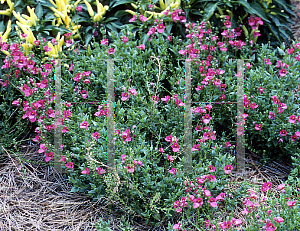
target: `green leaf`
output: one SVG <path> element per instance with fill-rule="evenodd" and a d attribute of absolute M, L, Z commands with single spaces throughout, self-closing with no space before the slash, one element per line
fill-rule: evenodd
<path fill-rule="evenodd" d="M 251 6 L 254 10 L 256 15 L 258 16 L 266 22 L 271 23 L 267 18 L 267 17 L 262 7 L 258 3 L 254 2 L 255 3 L 250 3 Z"/>
<path fill-rule="evenodd" d="M 6 27 L 5 26 L 3 21 L 1 21 L 0 24 L 0 31 L 3 32 L 4 32 Z"/>
<path fill-rule="evenodd" d="M 119 5 L 123 4 L 134 3 L 133 1 L 129 0 L 118 0 L 114 1 L 110 4 L 113 5 L 109 7 L 113 8 Z"/>
<path fill-rule="evenodd" d="M 125 16 L 123 15 L 128 15 L 128 13 L 124 10 L 120 10 L 116 12 L 114 16 L 115 17 L 119 18 L 120 17 Z"/>
<path fill-rule="evenodd" d="M 47 1 L 41 0 L 37 0 L 37 2 L 44 6 L 48 7 L 52 7 L 56 8 L 53 4 Z"/>
<path fill-rule="evenodd" d="M 40 3 L 38 3 L 38 4 L 35 11 L 36 15 L 38 19 L 41 19 L 43 15 L 43 9 Z"/>
<path fill-rule="evenodd" d="M 90 42 L 92 38 L 92 34 L 91 33 L 87 33 L 89 34 L 86 34 L 85 41 L 85 45 L 89 44 L 89 42 Z"/>
<path fill-rule="evenodd" d="M 277 28 L 276 28 L 271 24 L 266 24 L 270 31 L 271 31 L 273 36 L 280 42 L 281 42 L 280 38 L 278 36 L 279 34 Z"/>
<path fill-rule="evenodd" d="M 216 2 L 218 3 L 210 3 L 205 7 L 204 12 L 204 20 L 207 20 L 212 16 L 216 9 L 217 5 L 219 5 L 220 2 Z"/>

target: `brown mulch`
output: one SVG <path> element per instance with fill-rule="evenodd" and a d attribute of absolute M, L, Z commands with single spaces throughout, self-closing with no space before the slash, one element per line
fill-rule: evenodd
<path fill-rule="evenodd" d="M 6 149 L 3 159 L 0 159 L 0 230 L 6 231 L 10 230 L 14 231 L 31 230 L 41 231 L 45 230 L 62 231 L 66 230 L 75 231 L 95 231 L 94 223 L 100 218 L 111 223 L 111 230 L 121 230 L 120 227 L 121 220 L 118 212 L 113 211 L 105 198 L 96 202 L 91 202 L 91 197 L 77 193 L 70 193 L 72 186 L 68 181 L 67 175 L 63 173 L 59 173 L 52 167 L 40 164 L 35 164 L 28 162 L 25 166 L 25 173 L 18 169 L 19 165 L 18 159 L 13 153 L 13 149 Z M 292 167 L 290 161 L 274 161 L 266 165 L 260 165 L 261 156 L 251 152 L 246 153 L 247 175 L 243 177 L 236 176 L 232 178 L 232 182 L 242 182 L 246 179 L 253 184 L 260 185 L 267 181 L 271 181 L 275 187 L 282 181 L 286 179 Z M 25 142 L 20 145 L 20 150 L 19 155 L 29 161 L 34 161 L 38 163 L 45 163 L 43 156 L 37 152 L 38 147 Z M 300 41 L 300 0 L 293 0 L 292 3 L 298 10 L 295 14 L 299 17 L 291 19 L 297 24 L 291 27 L 296 40 Z M 155 229 L 141 221 L 130 220 L 132 230 L 167 230 L 163 227 Z M 235 190 L 234 184 L 230 184 L 229 189 Z M 236 184 L 238 189 L 239 184 Z"/>

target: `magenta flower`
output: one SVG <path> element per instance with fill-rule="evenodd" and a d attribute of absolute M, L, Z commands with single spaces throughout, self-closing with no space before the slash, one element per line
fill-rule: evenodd
<path fill-rule="evenodd" d="M 216 200 L 221 200 L 222 202 L 225 198 L 226 194 L 224 193 L 220 193 L 216 198 Z"/>
<path fill-rule="evenodd" d="M 174 230 L 178 230 L 182 228 L 180 228 L 181 226 L 181 224 L 179 222 L 178 224 L 174 224 L 173 227 Z"/>
<path fill-rule="evenodd" d="M 105 40 L 101 41 L 101 44 L 106 46 L 108 43 L 108 39 L 103 39 Z"/>
<path fill-rule="evenodd" d="M 170 41 L 172 41 L 172 36 L 168 36 L 167 39 Z"/>
<path fill-rule="evenodd" d="M 123 101 L 127 101 L 129 98 L 129 94 L 126 92 L 125 92 L 121 94 L 122 98 L 120 99 Z"/>
<path fill-rule="evenodd" d="M 276 221 L 280 226 L 280 223 L 284 222 L 284 219 L 280 217 L 275 217 L 273 218 L 275 222 Z"/>
<path fill-rule="evenodd" d="M 285 184 L 283 183 L 279 185 L 278 184 L 278 188 L 279 190 L 283 190 L 285 188 Z"/>
<path fill-rule="evenodd" d="M 80 123 L 80 128 L 87 128 L 89 125 L 87 121 L 82 122 L 84 123 Z"/>
<path fill-rule="evenodd" d="M 80 5 L 74 9 L 76 9 L 79 13 L 80 13 L 82 9 L 82 5 Z"/>
<path fill-rule="evenodd" d="M 269 59 L 264 59 L 265 65 L 272 65 L 272 61 L 271 63 Z"/>
<path fill-rule="evenodd" d="M 147 17 L 146 17 L 142 15 L 140 15 L 140 21 L 144 22 L 148 20 Z"/>
<path fill-rule="evenodd" d="M 208 175 L 207 178 L 209 182 L 217 180 L 215 179 L 217 178 L 213 175 Z"/>
<path fill-rule="evenodd" d="M 208 124 L 212 118 L 209 114 L 207 114 L 202 117 L 203 118 L 203 122 L 206 124 Z"/>
<path fill-rule="evenodd" d="M 238 226 L 242 224 L 242 220 L 238 219 L 232 218 L 231 221 L 233 225 Z"/>
<path fill-rule="evenodd" d="M 203 203 L 203 199 L 199 197 L 198 198 L 193 200 L 194 204 L 193 202 L 193 208 L 197 208 L 201 206 Z"/>
<path fill-rule="evenodd" d="M 248 69 L 252 66 L 249 62 L 248 63 L 247 61 L 246 66 Z"/>
<path fill-rule="evenodd" d="M 165 27 L 162 23 L 160 24 L 156 27 L 156 28 L 158 32 L 159 33 L 163 33 L 165 28 Z"/>
<path fill-rule="evenodd" d="M 123 36 L 122 39 L 122 40 L 124 43 L 124 44 L 128 41 L 128 37 Z"/>
<path fill-rule="evenodd" d="M 136 47 L 139 49 L 144 50 L 145 50 L 145 46 L 146 45 L 142 44 Z"/>
<path fill-rule="evenodd" d="M 216 168 L 214 166 L 210 165 L 209 167 L 208 165 L 209 172 L 215 172 Z"/>
<path fill-rule="evenodd" d="M 110 54 L 114 55 L 115 51 L 114 48 L 110 48 L 107 50 L 108 54 Z"/>
<path fill-rule="evenodd" d="M 264 89 L 261 85 L 258 89 L 259 89 L 260 94 L 262 93 L 266 93 L 264 91 L 265 87 Z"/>
<path fill-rule="evenodd" d="M 47 149 L 46 144 L 42 143 L 44 144 L 40 144 L 40 150 L 39 148 L 38 153 L 41 153 L 46 152 Z"/>
<path fill-rule="evenodd" d="M 167 160 L 171 162 L 172 164 L 174 160 L 174 158 L 176 156 L 171 156 L 167 155 Z"/>
<path fill-rule="evenodd" d="M 204 223 L 205 227 L 211 226 L 209 225 L 211 224 L 210 220 L 205 220 Z"/>
<path fill-rule="evenodd" d="M 226 141 L 225 144 L 226 148 L 230 147 L 232 145 L 230 143 Z"/>
<path fill-rule="evenodd" d="M 287 205 L 291 207 L 291 208 L 296 204 L 297 200 L 293 200 L 295 201 L 289 201 L 288 200 Z"/>
<path fill-rule="evenodd" d="M 165 149 L 161 148 L 158 150 L 162 153 L 165 151 L 163 150 Z"/>
<path fill-rule="evenodd" d="M 215 198 L 211 197 L 210 197 L 208 201 L 208 202 L 211 206 L 215 208 L 216 206 L 217 208 L 217 203 Z"/>
<path fill-rule="evenodd" d="M 271 182 L 267 182 L 265 183 L 261 186 L 262 193 L 263 192 L 269 191 L 272 187 L 272 183 Z"/>
<path fill-rule="evenodd" d="M 281 130 L 280 133 L 281 136 L 287 136 L 287 131 L 285 130 Z"/>
<path fill-rule="evenodd" d="M 89 175 L 90 171 L 90 167 L 85 168 L 82 172 L 80 173 L 85 174 Z"/>
<path fill-rule="evenodd" d="M 187 49 L 183 50 L 180 50 L 179 53 L 180 54 L 184 56 L 186 55 L 187 51 Z"/>
<path fill-rule="evenodd" d="M 97 132 L 92 134 L 92 138 L 96 139 L 97 141 L 99 138 L 99 133 Z"/>
<path fill-rule="evenodd" d="M 43 46 L 43 47 L 46 53 L 47 52 L 52 51 L 52 48 L 47 46 Z"/>
<path fill-rule="evenodd" d="M 279 74 L 281 77 L 286 76 L 287 72 L 288 73 L 286 69 L 284 67 L 283 69 L 279 70 Z"/>
<path fill-rule="evenodd" d="M 100 167 L 97 168 L 99 169 L 96 169 L 97 174 L 100 175 L 106 173 L 106 171 Z"/>
<path fill-rule="evenodd" d="M 171 145 L 173 153 L 174 152 L 178 152 L 180 148 L 180 145 L 176 142 Z"/>
<path fill-rule="evenodd" d="M 222 222 L 220 225 L 219 223 L 220 228 L 227 230 L 231 227 L 231 222 L 229 221 L 226 221 Z"/>
<path fill-rule="evenodd" d="M 176 168 L 171 168 L 173 169 L 169 170 L 169 173 L 175 176 L 176 176 L 177 170 Z"/>
<path fill-rule="evenodd" d="M 73 170 L 74 166 L 75 165 L 71 162 L 67 162 L 69 163 L 65 164 L 66 168 L 69 168 Z"/>
<path fill-rule="evenodd" d="M 262 126 L 262 124 L 256 124 L 255 129 L 257 130 L 261 130 Z"/>
<path fill-rule="evenodd" d="M 223 168 L 225 172 L 225 174 L 230 174 L 233 169 L 234 168 L 230 165 L 227 165 Z"/>
<path fill-rule="evenodd" d="M 297 119 L 298 118 L 294 115 L 290 115 L 292 116 L 289 116 L 289 122 L 291 123 L 295 123 Z"/>
<path fill-rule="evenodd" d="M 134 22 L 136 20 L 137 16 L 136 15 L 132 15 L 134 16 L 128 21 L 130 22 Z"/>
<path fill-rule="evenodd" d="M 48 152 L 50 153 L 46 153 L 46 156 L 45 161 L 48 162 L 53 159 L 53 152 Z"/>

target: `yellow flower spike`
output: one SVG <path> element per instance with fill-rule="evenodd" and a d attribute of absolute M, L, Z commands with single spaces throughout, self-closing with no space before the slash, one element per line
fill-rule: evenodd
<path fill-rule="evenodd" d="M 8 56 L 10 53 L 9 52 L 5 50 L 1 50 L 4 54 Z"/>
<path fill-rule="evenodd" d="M 29 22 L 21 17 L 20 13 L 18 12 L 17 14 L 14 10 L 13 13 L 13 14 L 18 21 L 22 24 L 28 26 L 29 26 Z"/>
<path fill-rule="evenodd" d="M 96 0 L 97 6 L 97 12 L 99 15 L 102 11 L 103 13 L 103 5 L 101 3 L 100 4 L 98 0 Z"/>
<path fill-rule="evenodd" d="M 26 41 L 26 43 L 21 45 L 24 49 L 24 53 L 26 57 L 29 53 L 29 52 L 33 46 L 32 44 L 28 44 Z"/>
<path fill-rule="evenodd" d="M 29 26 L 34 26 L 36 25 L 37 17 L 34 11 L 34 8 L 30 9 L 29 5 L 28 7 L 27 5 L 27 9 L 30 14 L 30 17 L 26 15 L 22 14 L 23 17 L 29 21 Z"/>
<path fill-rule="evenodd" d="M 77 6 L 81 1 L 82 0 L 78 0 L 74 3 L 74 7 L 78 7 Z"/>
<path fill-rule="evenodd" d="M 125 12 L 127 12 L 131 14 L 132 15 L 139 15 L 137 13 L 131 10 L 125 10 Z"/>
<path fill-rule="evenodd" d="M 8 22 L 6 30 L 4 34 L 2 36 L 2 32 L 1 31 L 0 37 L 2 38 L 2 42 L 3 42 L 7 41 L 8 37 L 9 34 L 12 29 L 11 26 L 11 20 L 8 21 L 10 22 Z"/>
<path fill-rule="evenodd" d="M 137 9 L 138 8 L 136 4 L 132 3 L 131 2 L 131 6 L 135 9 Z"/>
<path fill-rule="evenodd" d="M 159 0 L 161 10 L 165 10 L 167 6 L 166 7 L 166 3 L 164 3 L 164 0 Z"/>
<path fill-rule="evenodd" d="M 5 0 L 1 0 L 1 4 L 4 4 Z"/>
<path fill-rule="evenodd" d="M 19 27 L 21 28 L 25 35 L 26 34 L 27 34 L 27 38 L 26 39 L 30 44 L 34 45 L 34 42 L 36 39 L 33 34 L 29 26 L 24 25 L 17 21 L 18 22 L 16 22 Z"/>
<path fill-rule="evenodd" d="M 90 16 L 90 17 L 94 17 L 94 12 L 90 4 L 85 0 L 84 1 L 85 5 L 86 4 L 88 11 L 88 12 Z"/>
<path fill-rule="evenodd" d="M 0 15 L 4 15 L 9 16 L 11 15 L 11 13 L 10 9 L 6 9 L 8 10 L 0 10 Z"/>

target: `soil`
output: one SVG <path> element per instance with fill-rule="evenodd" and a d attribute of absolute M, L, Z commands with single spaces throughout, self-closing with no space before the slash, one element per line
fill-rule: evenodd
<path fill-rule="evenodd" d="M 53 168 L 40 163 L 45 163 L 43 156 L 38 153 L 38 146 L 30 142 L 22 142 L 19 147 L 18 155 L 13 155 L 14 149 L 10 149 L 6 150 L 0 164 L 0 230 L 42 230 L 55 230 L 59 231 L 64 230 L 96 230 L 93 224 L 100 218 L 106 221 L 110 221 L 112 230 L 122 230 L 118 227 L 121 221 L 117 203 L 113 207 L 103 198 L 97 202 L 92 203 L 90 197 L 79 193 L 71 193 L 72 185 L 68 182 L 67 175 L 63 173 L 59 173 Z M 281 180 L 286 180 L 289 173 L 292 167 L 290 160 L 282 161 L 274 161 L 263 166 L 260 161 L 262 157 L 259 155 L 248 151 L 246 153 L 247 175 L 243 178 L 233 175 L 232 181 L 242 181 L 246 178 L 251 183 L 260 185 L 265 181 L 271 181 L 275 187 L 279 184 Z M 167 223 L 162 222 L 160 227 L 154 228 L 146 224 L 144 220 L 137 216 L 129 221 L 133 230 L 166 230 Z M 291 19 L 296 23 L 291 26 L 295 39 L 300 42 L 300 0 L 293 0 L 292 3 L 296 8 L 294 11 L 297 16 Z M 20 165 L 18 161 L 20 157 L 37 163 L 29 163 L 24 166 L 25 172 L 19 169 Z"/>

